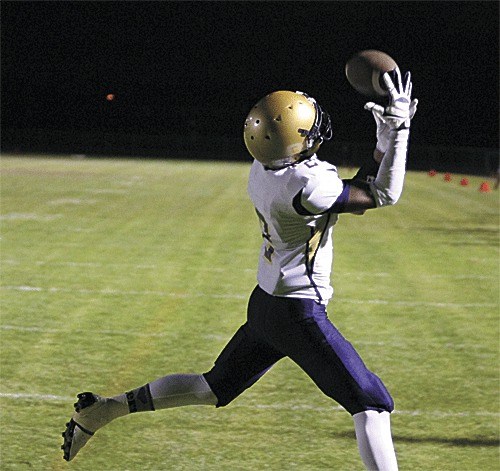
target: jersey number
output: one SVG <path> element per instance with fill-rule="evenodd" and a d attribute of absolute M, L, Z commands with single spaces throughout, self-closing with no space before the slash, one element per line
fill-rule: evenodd
<path fill-rule="evenodd" d="M 262 214 L 256 209 L 257 214 L 261 224 L 262 236 L 267 241 L 266 246 L 264 252 L 264 256 L 268 261 L 272 263 L 272 256 L 275 250 L 272 244 L 271 236 L 269 233 L 269 228 L 268 224 Z"/>

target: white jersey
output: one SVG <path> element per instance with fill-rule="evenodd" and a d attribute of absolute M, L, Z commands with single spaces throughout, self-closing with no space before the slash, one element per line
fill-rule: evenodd
<path fill-rule="evenodd" d="M 258 274 L 258 285 L 268 293 L 276 296 L 310 298 L 326 304 L 333 294 L 330 280 L 333 258 L 332 232 L 339 215 L 328 212 L 343 190 L 343 183 L 333 165 L 320 160 L 314 155 L 309 159 L 279 170 L 269 170 L 255 160 L 250 171 L 248 191 L 261 222 L 263 241 L 260 254 Z M 296 210 L 299 204 L 301 214 Z"/>

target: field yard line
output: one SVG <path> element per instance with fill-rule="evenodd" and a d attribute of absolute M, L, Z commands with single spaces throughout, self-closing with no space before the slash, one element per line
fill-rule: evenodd
<path fill-rule="evenodd" d="M 53 214 L 43 215 L 35 213 L 7 213 L 9 214 L 0 215 L 0 220 L 7 221 L 15 221 L 19 220 L 28 221 L 49 222 L 63 217 L 63 214 Z"/>
<path fill-rule="evenodd" d="M 153 296 L 183 298 L 185 299 L 202 297 L 216 299 L 247 299 L 250 294 L 218 294 L 212 293 L 208 294 L 200 293 L 176 293 L 163 291 L 149 290 L 129 290 L 103 289 L 99 290 L 80 288 L 41 287 L 21 285 L 22 286 L 1 286 L 0 289 L 10 291 L 33 292 L 65 293 L 76 294 L 91 294 L 106 295 L 129 296 Z M 397 300 L 393 301 L 377 299 L 359 299 L 339 298 L 339 302 L 351 304 L 395 305 L 398 306 L 415 307 L 419 306 L 443 308 L 489 308 L 498 307 L 498 303 L 466 303 L 444 302 L 411 301 Z"/>
<path fill-rule="evenodd" d="M 346 412 L 343 407 L 336 405 L 330 407 L 314 406 L 306 404 L 287 405 L 283 404 L 263 404 L 245 405 L 239 404 L 228 407 L 239 409 L 263 410 L 292 411 L 335 412 Z M 499 417 L 500 413 L 496 412 L 488 411 L 456 412 L 431 411 L 413 410 L 415 411 L 395 410 L 393 414 L 415 416 L 431 416 L 436 418 L 457 417 Z M 0 392 L 0 398 L 15 400 L 38 401 L 74 402 L 76 397 L 47 394 L 25 393 L 8 393 Z"/>
<path fill-rule="evenodd" d="M 28 292 L 70 293 L 71 294 L 95 294 L 110 295 L 127 296 L 131 295 L 148 296 L 172 297 L 179 298 L 194 298 L 203 297 L 221 299 L 247 299 L 249 295 L 227 294 L 177 293 L 161 291 L 149 290 L 140 291 L 134 290 L 127 290 L 105 289 L 97 290 L 81 288 L 74 288 L 76 289 L 52 287 L 47 288 L 31 286 L 2 286 L 0 289 L 5 290 L 10 290 Z"/>
<path fill-rule="evenodd" d="M 101 268 L 111 267 L 139 269 L 156 269 L 160 268 L 157 264 L 140 264 L 118 263 L 87 262 L 63 261 L 58 262 L 54 261 L 30 261 L 26 264 L 40 266 L 59 266 L 78 267 Z M 205 267 L 201 268 L 197 267 L 196 271 L 226 272 L 228 270 L 223 267 Z M 20 265 L 23 263 L 17 260 L 8 259 L 0 262 L 0 263 L 8 265 Z M 180 264 L 167 264 L 161 264 L 161 268 L 180 267 L 184 266 Z M 246 269 L 242 269 L 242 271 L 256 271 L 252 268 L 248 268 Z"/>
<path fill-rule="evenodd" d="M 498 303 L 463 303 L 441 302 L 408 301 L 392 301 L 375 299 L 367 300 L 362 300 L 339 298 L 340 303 L 358 304 L 393 305 L 409 307 L 416 307 L 420 306 L 429 307 L 452 308 L 458 307 L 459 308 L 480 308 L 497 307 Z"/>
<path fill-rule="evenodd" d="M 0 331 L 9 331 L 33 333 L 48 334 L 88 334 L 90 329 L 75 329 L 49 328 L 34 326 L 10 325 L 0 325 Z M 96 330 L 91 330 L 92 335 L 110 335 L 140 337 L 153 338 L 176 338 L 176 332 L 141 332 L 133 330 L 98 329 Z M 468 344 L 460 343 L 446 342 L 440 343 L 436 342 L 432 343 L 426 342 L 426 347 L 454 349 L 466 349 L 469 351 L 476 351 L 487 350 L 487 348 L 481 344 L 477 343 Z M 350 339 L 354 344 L 359 345 L 405 348 L 410 346 L 413 342 L 388 341 L 368 341 L 356 339 Z M 227 342 L 231 335 L 207 334 L 201 337 L 206 340 L 211 340 L 219 342 Z M 420 339 L 413 341 L 420 345 Z M 487 356 L 496 356 L 492 353 Z"/>
<path fill-rule="evenodd" d="M 21 393 L 0 393 L 0 398 L 15 399 L 23 400 L 46 401 L 50 401 L 65 402 L 70 401 L 75 399 L 67 396 L 63 396 L 48 394 Z"/>
<path fill-rule="evenodd" d="M 162 264 L 144 264 L 116 263 L 89 262 L 65 261 L 51 261 L 35 260 L 37 261 L 27 260 L 26 265 L 47 266 L 89 267 L 94 268 L 117 267 L 126 267 L 134 269 L 148 269 L 168 268 L 173 265 L 168 263 Z M 499 280 L 499 275 L 489 275 L 469 273 L 464 274 L 460 273 L 454 274 L 437 274 L 427 274 L 426 278 L 430 279 L 479 280 Z M 343 272 L 339 275 L 343 278 L 349 277 L 356 278 L 363 278 L 367 277 L 372 278 L 389 278 L 398 277 L 395 274 L 386 272 L 374 272 L 359 271 L 355 272 Z M 8 265 L 20 265 L 25 262 L 13 259 L 4 259 L 0 263 Z M 228 269 L 224 267 L 205 267 L 201 270 L 208 271 L 224 272 Z M 241 271 L 250 272 L 255 272 L 257 268 L 245 268 Z M 184 268 L 182 264 L 174 264 L 173 266 Z"/>
<path fill-rule="evenodd" d="M 52 328 L 47 328 L 32 326 L 22 326 L 4 325 L 0 326 L 0 330 L 8 331 L 27 332 L 39 333 L 56 334 L 64 333 L 69 334 L 73 334 L 90 332 L 88 330 L 78 329 L 73 330 Z M 91 334 L 112 335 L 116 335 L 153 338 L 156 337 L 162 338 L 168 335 L 164 333 L 145 333 L 133 331 L 106 329 L 100 330 L 93 330 Z"/>
<path fill-rule="evenodd" d="M 452 275 L 448 274 L 426 274 L 426 278 L 431 279 L 447 279 L 464 280 L 468 279 L 485 280 L 491 279 L 498 280 L 499 276 L 490 275 L 470 274 L 456 274 Z M 384 272 L 379 273 L 363 272 L 343 272 L 339 275 L 343 278 L 346 277 L 368 277 L 385 278 L 398 277 L 398 275 Z"/>
<path fill-rule="evenodd" d="M 395 409 L 394 414 L 400 415 L 423 416 L 446 417 L 456 417 L 479 416 L 496 417 L 500 416 L 499 412 L 482 411 L 466 412 L 454 412 L 432 411 L 423 411 L 419 410 L 409 411 Z M 235 405 L 234 407 L 262 409 L 279 410 L 288 410 L 324 412 L 337 411 L 346 411 L 343 407 L 339 406 L 325 407 L 317 406 L 313 406 L 305 404 L 291 405 L 289 406 L 281 404 L 261 405 L 256 405 L 251 406 L 239 405 Z"/>

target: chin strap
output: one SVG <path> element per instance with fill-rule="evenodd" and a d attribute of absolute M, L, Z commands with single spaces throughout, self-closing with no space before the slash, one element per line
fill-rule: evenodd
<path fill-rule="evenodd" d="M 309 150 L 299 154 L 272 162 L 272 164 L 264 165 L 265 170 L 274 170 L 274 171 L 289 167 L 309 159 L 316 154 L 315 152 L 309 153 Z"/>

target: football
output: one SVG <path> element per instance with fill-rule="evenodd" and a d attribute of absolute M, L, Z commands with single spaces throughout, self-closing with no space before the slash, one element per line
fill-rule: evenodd
<path fill-rule="evenodd" d="M 381 51 L 375 50 L 365 50 L 355 54 L 347 61 L 345 69 L 346 77 L 355 90 L 364 95 L 374 97 L 386 96 L 387 92 L 385 84 L 382 77 L 383 73 L 393 70 L 398 67 L 395 61 L 387 54 Z"/>

